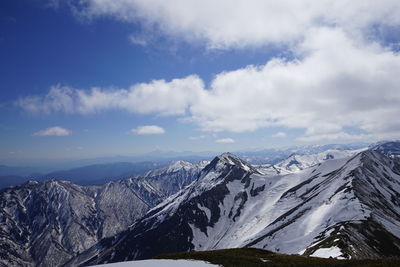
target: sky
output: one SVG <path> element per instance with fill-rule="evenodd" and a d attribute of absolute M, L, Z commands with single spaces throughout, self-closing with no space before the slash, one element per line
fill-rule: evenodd
<path fill-rule="evenodd" d="M 400 54 L 400 4 L 399 0 L 365 1 L 263 0 L 205 0 L 201 1 L 189 0 L 2 0 L 0 4 L 0 162 L 15 163 L 22 159 L 72 159 L 120 155 L 138 155 L 156 150 L 169 151 L 233 151 L 297 145 L 361 142 L 398 139 L 400 135 Z"/>

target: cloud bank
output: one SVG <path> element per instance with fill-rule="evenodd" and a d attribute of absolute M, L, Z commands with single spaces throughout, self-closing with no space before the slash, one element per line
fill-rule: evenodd
<path fill-rule="evenodd" d="M 78 1 L 67 0 L 68 5 L 78 18 L 92 20 L 107 17 L 122 21 L 139 25 L 149 34 L 158 34 L 191 42 L 198 41 L 205 43 L 208 48 L 226 49 L 253 46 L 262 46 L 268 43 L 285 44 L 302 39 L 305 32 L 312 28 L 330 26 L 337 27 L 353 34 L 369 32 L 371 26 L 378 27 L 385 27 L 400 24 L 400 2 L 396 0 L 365 0 L 361 1 L 341 0 L 304 0 L 300 1 L 296 0 L 240 0 L 232 2 L 231 0 L 171 0 L 167 1 L 163 0 L 82 0 Z M 61 2 L 56 0 L 51 2 Z"/>

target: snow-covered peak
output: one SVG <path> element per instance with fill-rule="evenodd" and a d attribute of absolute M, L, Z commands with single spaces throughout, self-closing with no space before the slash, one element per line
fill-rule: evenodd
<path fill-rule="evenodd" d="M 234 159 L 240 159 L 240 158 L 233 154 L 229 152 L 225 152 L 223 153 L 217 157 L 221 159 L 221 160 L 224 159 L 228 160 L 233 158 Z"/>
<path fill-rule="evenodd" d="M 210 169 L 211 165 L 213 167 L 220 165 L 227 165 L 236 166 L 245 170 L 245 171 L 249 171 L 251 170 L 256 171 L 253 166 L 249 164 L 237 156 L 229 152 L 226 152 L 216 157 L 207 167 L 207 169 Z"/>
<path fill-rule="evenodd" d="M 182 169 L 190 169 L 195 167 L 195 165 L 189 162 L 181 160 L 174 162 L 167 167 L 167 171 L 169 172 L 173 172 L 178 171 Z"/>

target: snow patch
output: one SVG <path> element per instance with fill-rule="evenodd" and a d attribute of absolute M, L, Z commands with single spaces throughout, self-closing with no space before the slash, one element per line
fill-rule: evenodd
<path fill-rule="evenodd" d="M 95 267 L 157 267 L 161 266 L 166 267 L 187 267 L 185 266 L 192 267 L 208 267 L 219 266 L 217 265 L 216 265 L 201 261 L 189 260 L 143 260 L 139 261 L 132 261 L 115 263 L 98 265 L 92 266 Z"/>
<path fill-rule="evenodd" d="M 344 259 L 344 257 L 342 257 L 342 253 L 339 247 L 331 247 L 329 248 L 321 248 L 317 250 L 312 254 L 310 255 L 311 257 L 330 258 L 330 257 L 340 259 Z"/>

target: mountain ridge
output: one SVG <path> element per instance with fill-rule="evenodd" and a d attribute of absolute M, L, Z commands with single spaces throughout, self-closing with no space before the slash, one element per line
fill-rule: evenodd
<path fill-rule="evenodd" d="M 25 266 L 39 265 L 44 266 L 80 266 L 92 264 L 151 258 L 159 254 L 197 250 L 210 250 L 240 247 L 254 247 L 279 252 L 312 256 L 330 255 L 337 258 L 367 258 L 390 257 L 400 254 L 400 162 L 392 156 L 395 151 L 392 145 L 390 150 L 340 151 L 336 155 L 331 151 L 295 158 L 302 169 L 285 169 L 290 158 L 276 165 L 252 165 L 232 153 L 224 153 L 216 157 L 210 162 L 191 163 L 183 161 L 174 162 L 168 166 L 126 179 L 110 182 L 104 185 L 82 186 L 70 182 L 54 180 L 43 182 L 31 181 L 25 184 L 0 190 L 0 238 L 4 244 L 0 248 L 0 263 Z"/>
<path fill-rule="evenodd" d="M 0 238 L 3 244 L 0 248 L 0 263 L 5 262 L 12 265 L 27 266 L 37 265 L 46 266 L 58 266 L 95 244 L 103 238 L 112 236 L 126 229 L 136 220 L 143 216 L 148 210 L 156 205 L 166 197 L 174 193 L 191 182 L 201 167 L 196 165 L 190 165 L 192 168 L 176 168 L 172 171 L 167 168 L 146 173 L 146 176 L 137 176 L 128 179 L 110 182 L 104 185 L 86 186 L 77 185 L 69 181 L 55 180 L 49 180 L 44 182 L 30 181 L 24 184 L 0 190 Z"/>
<path fill-rule="evenodd" d="M 392 222 L 392 229 L 386 229 L 382 222 L 375 220 L 367 224 L 386 235 L 384 247 L 392 243 L 396 248 L 383 252 L 375 249 L 365 242 L 361 243 L 363 247 L 370 250 L 362 254 L 361 250 L 353 249 L 356 241 L 361 242 L 362 238 L 351 236 L 355 232 L 371 240 L 378 237 L 372 234 L 366 235 L 353 221 L 368 222 L 371 207 L 360 201 L 354 194 L 353 181 L 357 170 L 378 164 L 379 168 L 373 168 L 373 175 L 378 175 L 384 183 L 395 181 L 392 187 L 399 184 L 400 178 L 397 173 L 385 174 L 391 170 L 399 168 L 398 163 L 389 158 L 373 151 L 364 151 L 348 158 L 326 161 L 304 171 L 281 176 L 278 180 L 271 177 L 263 177 L 256 169 L 246 168 L 247 164 L 237 163 L 224 156 L 215 158 L 202 172 L 196 182 L 176 195 L 175 199 L 151 211 L 128 230 L 112 240 L 105 241 L 91 250 L 89 258 L 81 257 L 81 263 L 87 264 L 149 258 L 159 253 L 167 253 L 173 251 L 183 251 L 226 248 L 231 247 L 259 247 L 287 253 L 298 253 L 306 255 L 318 254 L 331 238 L 330 248 L 336 251 L 338 258 L 360 258 L 398 255 L 400 222 L 397 209 Z M 373 208 L 391 207 L 385 199 L 378 199 Z M 286 234 L 305 228 L 304 236 Z M 346 229 L 338 233 L 333 231 L 339 224 Z M 153 242 L 155 236 L 158 244 L 175 244 L 166 248 Z M 366 179 L 370 179 L 371 170 L 365 169 Z M 205 180 L 212 187 L 203 187 L 201 178 Z M 296 243 L 284 243 L 289 239 L 294 239 Z M 253 230 L 255 225 L 260 228 L 258 232 Z M 340 236 L 339 240 L 332 239 L 335 235 Z M 386 172 L 376 172 L 383 167 Z M 253 214 L 255 209 L 261 213 Z M 321 217 L 321 213 L 329 217 Z M 346 245 L 339 245 L 340 241 Z"/>

